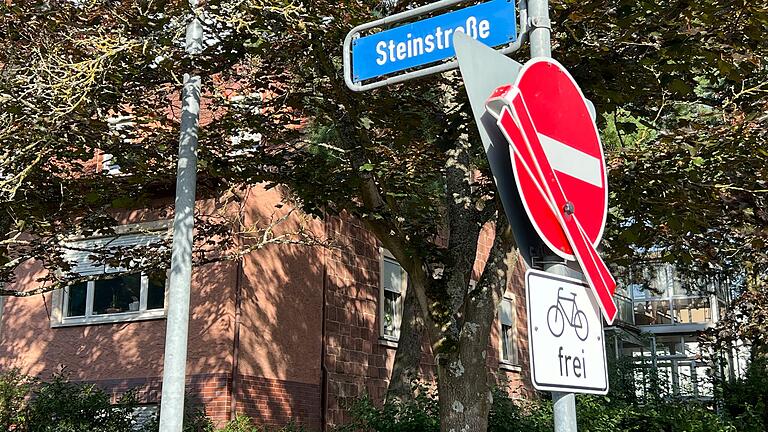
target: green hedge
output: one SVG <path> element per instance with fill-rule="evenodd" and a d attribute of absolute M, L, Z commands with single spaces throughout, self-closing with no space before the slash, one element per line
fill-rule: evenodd
<path fill-rule="evenodd" d="M 70 382 L 66 374 L 55 374 L 50 381 L 40 381 L 25 375 L 16 369 L 0 372 L 0 431 L 11 432 L 135 432 L 133 415 L 137 404 L 134 392 L 127 392 L 116 404 L 111 404 L 111 396 L 95 385 L 91 384 Z M 184 432 L 214 432 L 213 424 L 199 404 L 191 403 L 185 413 L 184 424 Z M 146 424 L 142 432 L 153 432 L 158 430 L 157 418 Z"/>
<path fill-rule="evenodd" d="M 763 432 L 762 423 L 744 417 L 735 419 L 726 414 L 717 415 L 711 407 L 692 400 L 662 400 L 641 404 L 628 402 L 624 399 L 605 396 L 579 395 L 577 399 L 577 419 L 580 432 Z M 413 402 L 376 405 L 366 396 L 348 404 L 347 410 L 352 419 L 349 423 L 338 428 L 338 432 L 351 432 L 360 431 L 381 432 L 412 431 L 439 432 L 439 422 L 436 398 L 432 394 L 424 393 Z M 494 394 L 494 400 L 489 416 L 489 432 L 551 432 L 553 428 L 553 411 L 551 402 L 545 397 L 534 400 L 512 400 L 504 391 L 496 390 Z"/>
<path fill-rule="evenodd" d="M 709 405 L 690 400 L 652 398 L 641 403 L 631 390 L 614 389 L 608 396 L 577 395 L 577 417 L 581 432 L 763 432 L 768 421 L 768 360 L 755 360 L 744 378 L 734 383 L 718 385 L 717 399 Z M 0 432 L 132 432 L 133 410 L 137 405 L 133 393 L 129 392 L 116 404 L 112 404 L 109 395 L 95 385 L 69 382 L 64 374 L 55 375 L 50 382 L 41 382 L 14 370 L 0 371 Z M 439 432 L 439 421 L 437 395 L 423 386 L 418 386 L 415 399 L 406 403 L 377 404 L 365 396 L 346 403 L 345 407 L 352 420 L 347 424 L 337 427 L 337 432 L 371 431 L 376 432 Z M 489 417 L 489 432 L 550 432 L 553 426 L 552 404 L 546 396 L 531 400 L 513 400 L 503 391 L 496 389 Z M 184 420 L 184 432 L 213 432 L 215 428 L 200 404 L 188 403 Z M 247 417 L 239 416 L 227 424 L 220 432 L 309 432 L 300 426 L 290 425 L 277 429 L 269 429 L 256 425 Z M 157 418 L 144 426 L 143 432 L 158 431 Z"/>

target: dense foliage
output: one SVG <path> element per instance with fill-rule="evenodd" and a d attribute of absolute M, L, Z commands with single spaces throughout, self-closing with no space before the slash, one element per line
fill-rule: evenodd
<path fill-rule="evenodd" d="M 360 430 L 382 432 L 438 432 L 440 429 L 439 412 L 436 393 L 423 386 L 418 386 L 415 397 L 409 400 L 396 400 L 379 406 L 366 396 L 348 402 L 345 408 L 352 420 L 348 423 L 337 428 L 336 432 L 354 432 Z"/>
<path fill-rule="evenodd" d="M 13 282 L 16 269 L 35 259 L 51 270 L 66 269 L 61 241 L 74 233 L 89 234 L 116 224 L 115 214 L 126 209 L 166 205 L 172 190 L 178 124 L 180 75 L 191 70 L 201 75 L 205 92 L 203 124 L 200 133 L 200 196 L 221 196 L 224 203 L 237 200 L 236 185 L 264 182 L 289 186 L 293 201 L 308 214 L 349 214 L 362 220 L 411 275 L 412 295 L 438 364 L 442 417 L 451 416 L 449 394 L 466 407 L 467 419 L 484 422 L 489 387 L 481 360 L 514 247 L 498 205 L 488 166 L 476 135 L 458 73 L 446 73 L 360 95 L 347 90 L 342 81 L 341 40 L 353 26 L 424 2 L 364 0 L 294 2 L 279 0 L 213 0 L 190 12 L 185 2 L 137 0 L 40 0 L 0 3 L 0 281 Z M 701 275 L 740 273 L 747 291 L 765 291 L 760 278 L 768 265 L 768 214 L 766 210 L 768 73 L 768 11 L 764 4 L 727 0 L 586 0 L 552 0 L 553 55 L 567 66 L 597 108 L 608 151 L 611 216 L 604 241 L 608 261 L 623 267 L 642 265 L 649 260 L 670 261 Z M 498 233 L 486 270 L 472 290 L 468 289 L 481 226 L 494 222 Z M 205 50 L 194 59 L 184 52 L 181 39 L 192 11 L 202 19 L 207 37 Z M 68 284 L 75 275 L 52 270 L 39 290 L 3 288 L 0 293 L 24 296 Z M 95 155 L 111 154 L 122 175 L 108 175 L 91 162 Z M 200 231 L 231 242 L 231 230 L 199 223 Z M 447 373 L 451 365 L 465 374 L 459 378 Z M 421 337 L 405 327 L 402 338 Z"/>
<path fill-rule="evenodd" d="M 763 356 L 756 356 L 749 366 L 744 377 L 734 382 L 727 382 L 723 385 L 721 397 L 722 407 L 728 415 L 736 420 L 737 430 L 751 431 L 766 430 L 768 426 L 768 362 Z"/>
<path fill-rule="evenodd" d="M 13 430 L 16 425 L 25 424 L 27 420 L 26 411 L 26 398 L 29 394 L 35 382 L 32 378 L 20 373 L 16 368 L 8 370 L 0 371 L 0 431 L 8 431 Z"/>
<path fill-rule="evenodd" d="M 290 423 L 282 427 L 272 427 L 256 425 L 252 419 L 239 413 L 235 418 L 229 421 L 219 432 L 309 432 L 309 430 L 302 426 Z"/>
<path fill-rule="evenodd" d="M 5 432 L 135 432 L 139 426 L 141 432 L 156 432 L 158 428 L 157 418 L 149 419 L 144 425 L 137 425 L 136 409 L 138 404 L 132 390 L 126 393 L 114 404 L 110 395 L 94 384 L 70 381 L 65 373 L 54 374 L 50 380 L 42 381 L 23 374 L 17 369 L 0 371 L 0 431 Z M 194 397 L 188 395 L 185 407 L 183 427 L 184 432 L 215 432 L 213 422 L 206 416 L 204 408 Z M 228 432 L 241 431 L 238 429 L 223 429 Z"/>
<path fill-rule="evenodd" d="M 125 394 L 116 404 L 112 404 L 110 395 L 94 385 L 69 382 L 65 374 L 55 374 L 50 381 L 41 382 L 22 374 L 17 370 L 0 371 L 0 431 L 27 432 L 128 432 L 132 430 L 133 420 L 133 410 L 136 405 L 132 392 Z"/>
<path fill-rule="evenodd" d="M 764 430 L 761 410 L 763 398 L 759 404 L 746 401 L 753 395 L 746 393 L 741 393 L 726 404 L 733 410 L 721 415 L 717 414 L 712 406 L 692 400 L 674 399 L 657 399 L 641 404 L 624 397 L 581 395 L 577 396 L 577 415 L 579 430 L 587 432 L 611 432 L 620 431 L 633 432 L 656 431 L 717 432 L 759 432 Z M 379 432 L 402 431 L 440 431 L 434 395 L 425 395 L 410 402 L 400 402 L 378 406 L 365 396 L 352 404 L 349 410 L 352 420 L 348 424 L 338 428 L 339 432 L 354 431 Z M 527 400 L 510 398 L 504 391 L 495 390 L 494 400 L 489 416 L 488 432 L 550 432 L 553 427 L 553 405 L 546 399 Z M 756 386 L 762 384 L 755 382 L 750 384 L 742 383 L 738 385 Z M 736 391 L 736 386 L 731 386 L 728 391 Z"/>

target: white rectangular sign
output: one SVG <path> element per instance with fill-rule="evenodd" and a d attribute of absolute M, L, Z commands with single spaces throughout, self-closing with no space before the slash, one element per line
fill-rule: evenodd
<path fill-rule="evenodd" d="M 603 327 L 603 322 L 597 302 L 587 284 L 576 279 L 535 270 L 528 270 L 526 274 L 526 287 L 529 339 L 529 347 L 532 381 L 535 388 L 539 390 L 581 393 L 606 394 L 608 390 L 608 378 Z"/>

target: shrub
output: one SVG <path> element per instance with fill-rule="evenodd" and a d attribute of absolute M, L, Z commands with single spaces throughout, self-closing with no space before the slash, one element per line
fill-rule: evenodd
<path fill-rule="evenodd" d="M 493 403 L 489 415 L 489 432 L 550 432 L 552 429 L 552 421 L 553 417 L 552 408 L 552 404 L 547 400 L 512 400 L 505 390 L 497 388 L 493 390 Z"/>
<path fill-rule="evenodd" d="M 211 419 L 208 417 L 203 404 L 200 402 L 199 398 L 194 395 L 186 394 L 185 399 L 183 418 L 183 424 L 182 428 L 183 432 L 214 432 L 215 428 Z M 143 425 L 140 432 L 157 432 L 159 429 L 159 411 L 155 416 Z M 233 431 L 239 431 L 237 428 Z"/>
<path fill-rule="evenodd" d="M 238 414 L 234 419 L 228 422 L 224 428 L 219 430 L 219 432 L 307 432 L 307 430 L 302 426 L 291 423 L 283 427 L 277 428 L 270 428 L 255 425 L 249 417 L 241 414 Z"/>
<path fill-rule="evenodd" d="M 435 394 L 424 387 L 420 387 L 412 401 L 387 403 L 380 407 L 376 406 L 372 400 L 367 396 L 348 402 L 344 405 L 352 419 L 350 423 L 337 428 L 338 432 L 374 431 L 379 432 L 439 432 L 439 421 L 437 400 Z"/>
<path fill-rule="evenodd" d="M 250 418 L 244 415 L 238 414 L 235 418 L 229 421 L 224 428 L 219 431 L 222 432 L 261 432 L 261 428 L 260 428 L 253 424 Z"/>
<path fill-rule="evenodd" d="M 131 432 L 132 411 L 136 405 L 133 393 L 126 394 L 115 406 L 111 404 L 110 396 L 93 384 L 69 383 L 65 374 L 55 374 L 51 382 L 44 382 L 35 390 L 28 407 L 27 431 L 35 432 Z"/>
<path fill-rule="evenodd" d="M 580 432 L 728 432 L 755 431 L 763 429 L 743 429 L 727 417 L 717 415 L 710 407 L 694 401 L 667 399 L 640 404 L 628 402 L 632 398 L 594 395 L 580 395 L 576 398 L 577 420 Z M 348 405 L 348 412 L 352 418 L 351 422 L 337 430 L 341 432 L 363 431 L 384 432 L 407 431 L 439 431 L 439 422 L 436 397 L 429 394 L 416 401 L 400 404 L 385 404 L 379 408 L 366 396 Z M 502 390 L 496 388 L 489 416 L 488 432 L 548 432 L 553 430 L 553 405 L 546 397 L 532 400 L 513 400 Z"/>
<path fill-rule="evenodd" d="M 744 377 L 732 383 L 724 383 L 722 387 L 722 405 L 724 409 L 734 420 L 738 427 L 739 431 L 752 432 L 765 431 L 768 426 L 768 360 L 758 355 L 750 364 Z"/>
<path fill-rule="evenodd" d="M 33 378 L 23 374 L 17 369 L 13 369 L 0 372 L 0 431 L 22 431 L 26 424 L 26 402 L 32 388 L 36 382 Z"/>

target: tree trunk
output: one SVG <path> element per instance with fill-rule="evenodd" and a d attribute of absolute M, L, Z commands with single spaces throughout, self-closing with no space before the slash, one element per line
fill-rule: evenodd
<path fill-rule="evenodd" d="M 438 383 L 440 422 L 441 432 L 486 432 L 488 425 L 488 416 L 492 399 L 488 378 L 485 356 L 485 346 L 479 350 L 481 344 L 477 343 L 464 353 L 460 352 L 449 356 L 441 356 L 438 366 Z"/>
<path fill-rule="evenodd" d="M 413 380 L 419 377 L 422 349 L 422 341 L 424 326 L 423 318 L 418 303 L 414 287 L 410 286 L 406 293 L 403 305 L 403 313 L 399 339 L 390 381 L 387 389 L 386 402 L 411 400 L 413 396 L 411 385 Z"/>
<path fill-rule="evenodd" d="M 501 297 L 508 284 L 509 272 L 515 269 L 518 254 L 512 243 L 509 227 L 506 223 L 502 222 L 497 225 L 496 236 L 483 273 L 475 288 L 467 293 L 465 305 L 463 309 L 463 320 L 455 349 L 448 352 L 440 353 L 438 357 L 438 383 L 439 407 L 442 432 L 486 432 L 488 425 L 488 417 L 492 402 L 492 383 L 487 366 L 487 359 L 490 334 Z"/>

